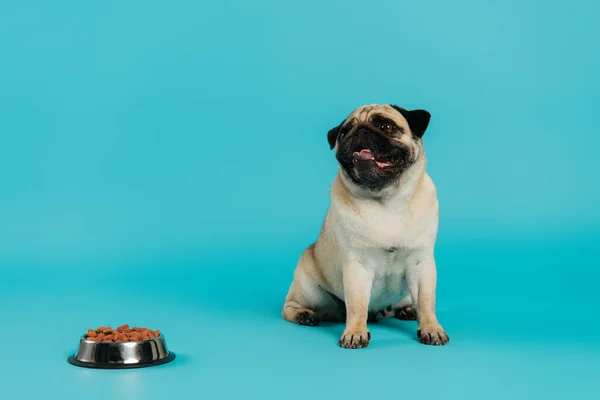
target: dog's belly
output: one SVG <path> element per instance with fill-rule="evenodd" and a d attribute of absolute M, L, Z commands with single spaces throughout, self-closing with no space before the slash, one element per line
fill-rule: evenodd
<path fill-rule="evenodd" d="M 373 281 L 369 306 L 370 311 L 378 311 L 388 306 L 398 302 L 408 295 L 408 291 L 406 283 L 406 261 L 401 251 L 390 252 L 386 250 L 379 250 L 385 254 L 379 254 L 375 257 L 373 257 L 369 267 L 373 273 Z"/>
<path fill-rule="evenodd" d="M 408 293 L 404 278 L 396 275 L 383 275 L 379 276 L 376 276 L 373 283 L 369 305 L 369 309 L 376 312 L 388 306 L 395 304 L 404 298 Z"/>

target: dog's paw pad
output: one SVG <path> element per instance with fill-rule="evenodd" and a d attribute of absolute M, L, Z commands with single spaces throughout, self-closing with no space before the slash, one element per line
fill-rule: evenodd
<path fill-rule="evenodd" d="M 318 316 L 315 312 L 311 311 L 300 311 L 296 316 L 296 320 L 298 324 L 303 325 L 310 326 L 314 326 L 318 325 L 320 321 Z"/>
<path fill-rule="evenodd" d="M 413 306 L 406 306 L 406 307 L 399 309 L 395 310 L 395 315 L 394 313 L 395 318 L 399 319 L 400 320 L 416 320 L 416 311 Z"/>

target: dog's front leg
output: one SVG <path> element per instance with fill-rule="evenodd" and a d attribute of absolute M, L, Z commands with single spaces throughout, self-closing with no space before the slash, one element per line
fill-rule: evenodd
<path fill-rule="evenodd" d="M 427 257 L 416 265 L 408 274 L 409 288 L 410 293 L 417 312 L 417 317 L 419 325 L 417 333 L 421 343 L 431 345 L 446 345 L 449 341 L 449 337 L 443 329 L 437 318 L 435 309 L 437 274 L 435 262 L 433 255 Z"/>
<path fill-rule="evenodd" d="M 343 270 L 343 277 L 344 293 L 347 317 L 346 324 L 346 328 L 338 344 L 344 348 L 363 348 L 368 346 L 370 338 L 370 333 L 367 328 L 368 310 L 373 280 L 373 274 L 366 269 L 357 259 L 350 259 L 345 264 Z"/>

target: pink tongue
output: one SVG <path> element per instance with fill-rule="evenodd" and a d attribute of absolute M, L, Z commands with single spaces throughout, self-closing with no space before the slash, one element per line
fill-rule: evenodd
<path fill-rule="evenodd" d="M 360 160 L 374 160 L 379 167 L 381 168 L 386 167 L 391 165 L 391 163 L 387 162 L 380 162 L 375 160 L 375 156 L 374 155 L 371 151 L 367 149 L 364 149 L 359 152 L 354 152 L 353 155 L 354 163 L 356 163 Z"/>
<path fill-rule="evenodd" d="M 355 152 L 354 151 L 353 156 L 355 159 L 368 160 L 374 160 L 374 156 L 370 150 L 364 149 L 359 152 Z"/>

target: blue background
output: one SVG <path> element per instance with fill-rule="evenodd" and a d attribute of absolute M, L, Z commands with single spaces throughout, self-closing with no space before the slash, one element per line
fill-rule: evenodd
<path fill-rule="evenodd" d="M 600 100 L 598 2 L 444 0 L 359 2 L 354 0 L 321 2 L 145 0 L 90 2 L 70 1 L 3 0 L 0 4 L 0 315 L 1 321 L 0 398 L 29 400 L 44 395 L 66 399 L 201 397 L 206 398 L 326 398 L 371 396 L 469 398 L 599 398 L 597 375 L 600 363 L 598 278 L 600 202 L 598 184 L 600 136 L 595 121 Z M 371 327 L 373 338 L 368 349 L 350 352 L 336 347 L 343 325 L 302 328 L 283 321 L 279 314 L 298 256 L 316 237 L 329 203 L 328 189 L 337 167 L 325 133 L 356 107 L 373 102 L 429 109 L 433 119 L 424 138 L 429 160 L 428 168 L 438 187 L 442 213 L 437 251 L 439 274 L 438 314 L 451 339 L 449 347 L 424 347 L 415 340 L 416 323 L 389 321 Z M 161 329 L 178 357 L 171 365 L 136 371 L 96 371 L 74 368 L 65 362 L 86 327 L 127 323 Z"/>

